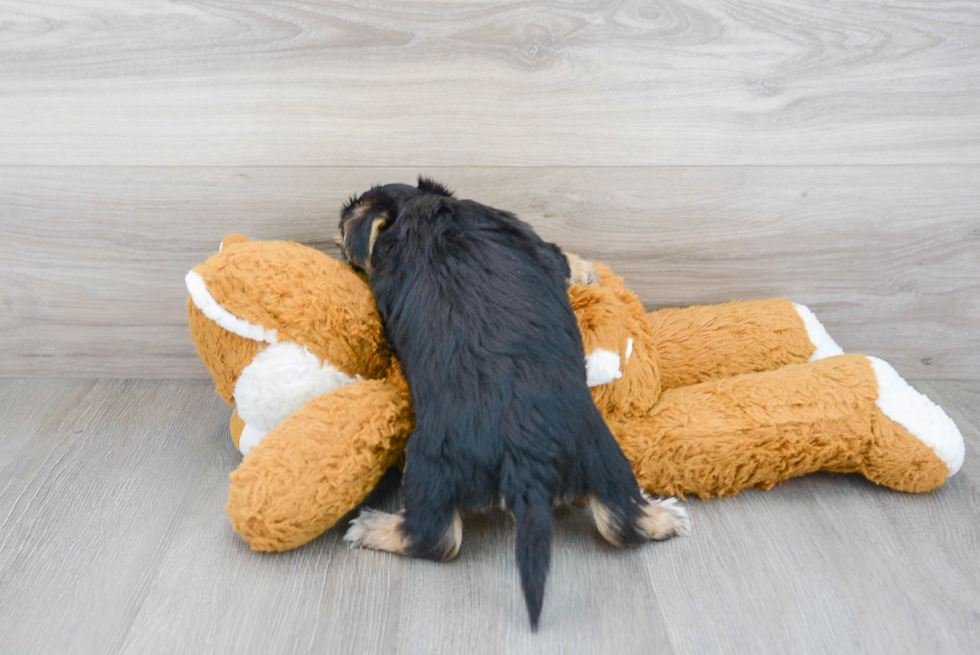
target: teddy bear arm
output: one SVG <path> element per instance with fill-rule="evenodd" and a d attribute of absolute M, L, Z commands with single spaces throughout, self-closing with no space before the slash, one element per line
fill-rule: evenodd
<path fill-rule="evenodd" d="M 256 551 L 283 551 L 298 547 L 320 535 L 358 505 L 376 485 L 385 471 L 401 458 L 414 421 L 407 387 L 384 380 L 365 380 L 335 390 L 311 400 L 272 430 L 231 475 L 231 484 L 226 508 L 234 528 Z"/>
<path fill-rule="evenodd" d="M 905 492 L 924 492 L 940 486 L 962 464 L 962 437 L 943 411 L 900 379 L 887 364 L 861 355 L 843 355 L 810 363 L 792 364 L 775 371 L 753 373 L 667 390 L 650 413 L 616 432 L 642 486 L 651 493 L 708 497 L 731 495 L 747 487 L 769 488 L 789 478 L 821 470 L 861 473 L 874 482 Z M 914 407 L 916 416 L 902 411 Z"/>
<path fill-rule="evenodd" d="M 649 313 L 647 317 L 656 341 L 662 368 L 662 380 L 665 388 L 674 388 L 751 372 L 770 371 L 789 364 L 800 363 L 842 353 L 807 307 L 783 299 L 732 302 L 718 305 L 659 310 Z"/>

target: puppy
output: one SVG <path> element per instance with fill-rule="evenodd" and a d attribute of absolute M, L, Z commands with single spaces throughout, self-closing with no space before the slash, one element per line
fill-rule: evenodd
<path fill-rule="evenodd" d="M 628 462 L 594 404 L 587 384 L 581 336 L 565 290 L 569 283 L 598 281 L 591 266 L 539 238 L 531 227 L 509 213 L 456 197 L 444 187 L 421 177 L 417 187 L 395 184 L 375 187 L 346 203 L 340 223 L 342 248 L 351 264 L 369 274 L 388 341 L 399 359 L 409 383 L 416 414 L 415 430 L 408 442 L 403 482 L 404 507 L 395 515 L 365 509 L 351 525 L 345 537 L 355 545 L 435 560 L 449 560 L 459 553 L 462 535 L 461 511 L 483 511 L 500 504 L 513 513 L 517 525 L 516 558 L 532 630 L 537 630 L 550 556 L 553 504 L 564 499 L 587 497 L 599 534 L 616 546 L 632 546 L 686 532 L 687 516 L 674 499 L 652 501 L 640 490 Z"/>

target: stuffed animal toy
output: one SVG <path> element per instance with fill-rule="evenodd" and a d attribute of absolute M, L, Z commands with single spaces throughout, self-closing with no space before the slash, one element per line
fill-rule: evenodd
<path fill-rule="evenodd" d="M 770 488 L 784 480 L 815 471 L 858 472 L 879 485 L 906 492 L 925 492 L 938 487 L 963 464 L 964 444 L 957 427 L 940 408 L 906 383 L 889 364 L 872 357 L 843 353 L 808 309 L 785 300 L 752 301 L 648 312 L 607 266 L 596 264 L 601 284 L 570 287 L 569 298 L 578 318 L 587 357 L 587 375 L 596 402 L 631 463 L 642 487 L 651 493 L 705 498 L 730 495 L 747 488 Z M 323 533 L 364 499 L 387 469 L 399 463 L 413 426 L 411 394 L 397 361 L 387 347 L 369 284 L 348 266 L 316 250 L 296 243 L 252 241 L 230 234 L 217 253 L 186 275 L 191 335 L 221 397 L 234 406 L 230 426 L 233 440 L 245 457 L 232 475 L 227 511 L 235 530 L 257 551 L 281 551 L 296 548 Z"/>

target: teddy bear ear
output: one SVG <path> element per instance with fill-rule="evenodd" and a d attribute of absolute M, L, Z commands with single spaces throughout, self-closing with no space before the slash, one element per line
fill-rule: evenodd
<path fill-rule="evenodd" d="M 221 243 L 219 247 L 219 251 L 224 249 L 226 247 L 235 244 L 245 242 L 249 240 L 246 236 L 239 234 L 234 233 L 225 236 Z"/>

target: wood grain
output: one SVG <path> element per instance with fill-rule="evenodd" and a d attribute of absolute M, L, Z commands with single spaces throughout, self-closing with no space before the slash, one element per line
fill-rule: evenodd
<path fill-rule="evenodd" d="M 680 567 L 658 558 L 648 572 L 658 593 L 672 642 L 686 645 L 677 652 L 776 652 L 786 649 L 802 653 L 971 652 L 980 637 L 974 618 L 980 610 L 980 570 L 966 553 L 980 536 L 969 474 L 952 479 L 941 491 L 925 496 L 901 496 L 856 477 L 819 474 L 788 482 L 771 492 L 747 492 L 721 503 L 691 503 L 700 536 L 686 553 L 688 560 Z"/>
<path fill-rule="evenodd" d="M 401 561 L 380 563 L 348 550 L 338 529 L 298 550 L 279 554 L 255 553 L 233 532 L 223 507 L 228 495 L 227 474 L 242 460 L 229 439 L 224 440 L 188 507 L 185 520 L 175 534 L 169 551 L 159 561 L 159 572 L 140 605 L 120 653 L 230 652 L 247 653 L 365 653 L 390 652 L 397 627 Z"/>
<path fill-rule="evenodd" d="M 526 3 L 484 0 L 460 2 L 253 2 L 149 0 L 136 5 L 88 0 L 26 0 L 0 3 L 0 165 L 188 165 L 485 166 L 980 163 L 980 17 L 973 2 L 906 0 L 818 3 L 801 0 L 621 2 L 561 1 Z"/>
<path fill-rule="evenodd" d="M 473 518 L 465 522 L 463 549 L 458 559 L 448 564 L 409 562 L 403 575 L 398 653 L 471 653 L 487 651 L 513 653 L 675 653 L 661 614 L 659 595 L 642 572 L 647 549 L 621 552 L 604 544 L 595 532 L 594 524 L 583 510 L 571 510 L 556 519 L 552 559 L 539 631 L 531 634 L 514 559 L 515 532 L 513 522 L 500 515 Z M 685 545 L 678 541 L 652 546 L 680 558 Z"/>
<path fill-rule="evenodd" d="M 784 296 L 811 306 L 846 351 L 871 353 L 892 362 L 904 376 L 923 378 L 980 378 L 980 167 L 850 167 L 429 168 L 423 170 L 455 186 L 459 195 L 516 211 L 546 237 L 579 254 L 609 264 L 636 290 L 648 308 Z M 417 169 L 249 168 L 0 168 L 0 332 L 0 375 L 204 376 L 186 328 L 184 273 L 214 252 L 225 233 L 242 232 L 253 238 L 278 238 L 311 243 L 337 256 L 332 240 L 339 205 L 350 194 L 378 181 L 413 181 Z"/>
<path fill-rule="evenodd" d="M 572 509 L 557 517 L 553 561 L 539 634 L 529 632 L 513 559 L 514 525 L 501 515 L 467 519 L 460 558 L 439 565 L 346 547 L 341 539 L 346 521 L 302 549 L 281 554 L 254 553 L 232 532 L 222 507 L 227 495 L 227 474 L 240 461 L 227 434 L 228 409 L 203 381 L 0 380 L 0 446 L 7 455 L 0 459 L 0 652 L 117 653 L 436 653 L 733 653 L 756 652 L 973 654 L 980 639 L 980 504 L 980 421 L 980 382 L 918 381 L 915 386 L 941 404 L 961 427 L 968 446 L 964 468 L 935 493 L 916 495 L 894 493 L 854 475 L 816 474 L 793 480 L 768 491 L 749 491 L 728 499 L 688 502 L 694 523 L 691 536 L 622 553 L 598 541 L 584 512 Z M 396 477 L 389 477 L 367 504 L 392 509 L 400 504 Z"/>
<path fill-rule="evenodd" d="M 980 544 L 977 461 L 980 433 L 976 401 L 980 396 L 977 382 L 915 382 L 917 388 L 943 406 L 961 428 L 968 447 L 965 468 L 934 493 L 915 495 L 894 493 L 855 475 L 816 474 L 789 481 L 770 491 L 749 491 L 724 501 L 690 502 L 697 534 L 684 566 L 673 566 L 655 549 L 649 555 L 658 564 L 647 569 L 659 597 L 672 642 L 686 644 L 676 652 L 778 652 L 787 649 L 801 653 L 865 652 L 870 653 L 915 653 L 972 652 L 980 641 L 980 565 L 971 554 Z"/>
<path fill-rule="evenodd" d="M 40 380 L 28 382 L 3 382 L 0 404 L 3 424 L 0 439 L 5 454 L 0 500 L 0 652 L 110 652 L 116 649 L 129 627 L 169 545 L 174 528 L 183 521 L 185 507 L 214 454 L 220 433 L 225 433 L 228 410 L 203 381 L 165 382 L 78 382 Z"/>

